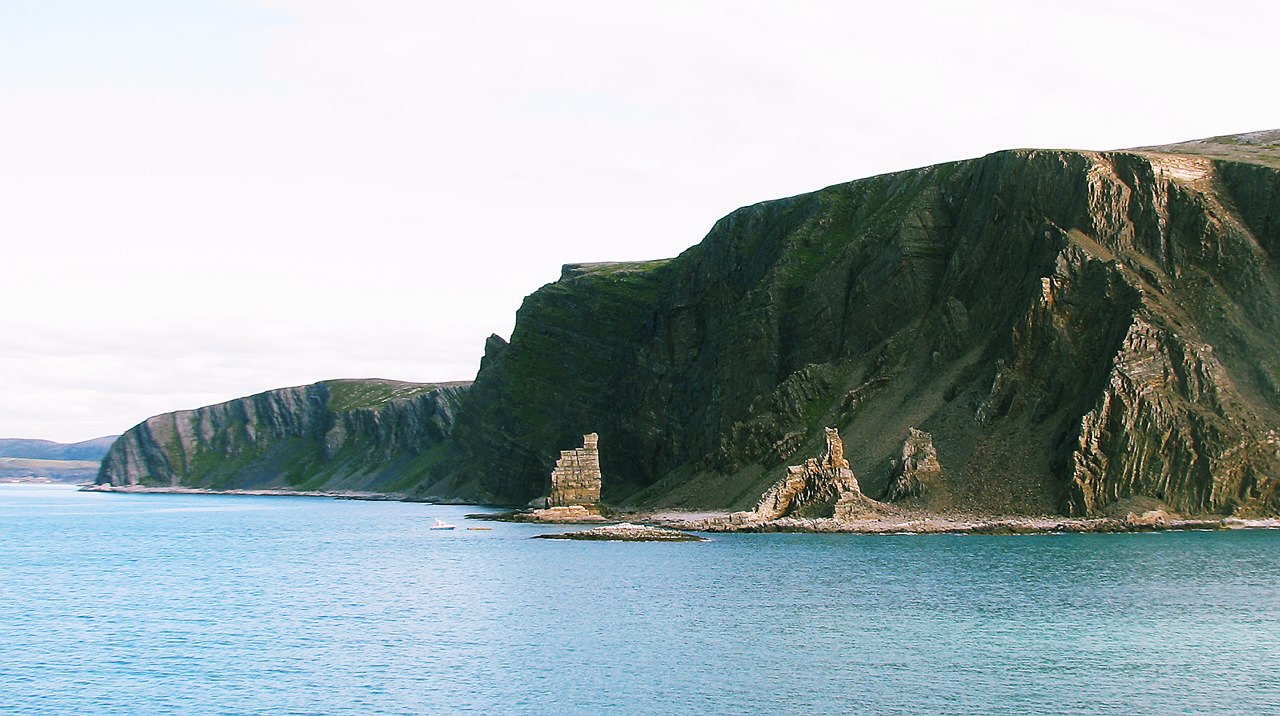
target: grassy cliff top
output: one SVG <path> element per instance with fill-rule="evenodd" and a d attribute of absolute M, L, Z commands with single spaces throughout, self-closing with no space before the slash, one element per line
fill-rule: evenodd
<path fill-rule="evenodd" d="M 580 276 L 604 276 L 633 273 L 644 273 L 662 267 L 673 259 L 668 258 L 654 260 L 640 261 L 577 263 L 563 265 L 561 278 L 565 279 Z"/>
<path fill-rule="evenodd" d="M 1211 158 L 1254 163 L 1276 168 L 1280 168 L 1280 129 L 1272 129 L 1238 134 L 1226 135 L 1172 144 L 1136 148 L 1141 151 L 1194 155 Z"/>
<path fill-rule="evenodd" d="M 411 398 L 444 387 L 465 385 L 465 382 L 436 383 L 416 383 L 385 379 L 338 379 L 321 382 L 329 389 L 328 409 L 334 412 L 343 412 L 363 408 L 377 407 L 391 401 Z"/>

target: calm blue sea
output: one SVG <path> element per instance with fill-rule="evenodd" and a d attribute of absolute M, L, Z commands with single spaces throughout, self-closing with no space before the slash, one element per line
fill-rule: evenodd
<path fill-rule="evenodd" d="M 1280 532 L 990 537 L 957 536 L 724 535 L 702 544 L 576 543 L 527 539 L 546 527 L 492 523 L 492 532 L 464 531 L 463 514 L 476 508 L 302 498 L 92 494 L 63 487 L 2 485 L 0 489 L 0 714 L 758 714 L 1280 714 Z M 426 529 L 436 516 L 460 524 L 454 533 Z"/>

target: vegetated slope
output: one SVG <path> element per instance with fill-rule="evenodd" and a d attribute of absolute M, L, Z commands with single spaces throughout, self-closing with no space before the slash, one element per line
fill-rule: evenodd
<path fill-rule="evenodd" d="M 68 444 L 36 439 L 0 439 L 0 457 L 23 458 L 45 460 L 100 461 L 118 436 L 106 436 L 89 440 Z"/>
<path fill-rule="evenodd" d="M 312 385 L 274 390 L 216 405 L 155 416 L 129 430 L 112 445 L 96 481 L 100 484 L 178 485 L 218 489 L 281 488 L 304 490 L 366 490 L 401 493 L 425 482 L 440 467 L 439 460 L 452 427 L 454 411 L 467 383 L 422 384 L 373 379 L 324 381 Z"/>
<path fill-rule="evenodd" d="M 1092 514 L 1135 497 L 1155 498 L 1182 512 L 1275 512 L 1280 505 L 1280 177 L 1272 135 L 1255 133 L 1246 153 L 1239 137 L 1146 150 L 1108 152 L 1021 150 L 865 179 L 738 210 L 718 222 L 702 243 L 669 262 L 567 266 L 561 279 L 526 298 L 509 345 L 495 336 L 455 427 L 449 484 L 471 496 L 514 503 L 542 494 L 554 457 L 585 432 L 598 431 L 608 499 L 631 504 L 747 507 L 787 464 L 817 451 L 823 425 L 839 427 L 851 463 L 869 495 L 883 490 L 892 458 L 913 425 L 933 433 L 946 477 L 918 502 L 923 508 Z"/>

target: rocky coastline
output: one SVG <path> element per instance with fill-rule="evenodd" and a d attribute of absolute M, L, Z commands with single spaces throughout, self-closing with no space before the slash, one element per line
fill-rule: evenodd
<path fill-rule="evenodd" d="M 598 498 L 621 510 L 707 508 L 755 513 L 724 529 L 829 529 L 903 522 L 888 507 L 949 523 L 991 523 L 986 529 L 1109 529 L 1129 511 L 1242 518 L 1280 515 L 1280 243 L 1280 129 L 1128 151 L 1018 150 L 872 177 L 738 209 L 717 222 L 702 241 L 671 260 L 564 265 L 560 278 L 527 296 L 509 339 L 491 335 L 474 382 L 425 384 L 377 379 L 324 381 L 150 418 L 115 440 L 96 482 L 236 490 L 359 491 L 437 502 L 443 498 L 559 510 L 534 519 L 569 522 Z"/>
<path fill-rule="evenodd" d="M 741 533 L 789 532 L 794 533 L 838 533 L 879 535 L 900 534 L 971 534 L 1004 535 L 1077 533 L 1122 533 L 1172 531 L 1206 531 L 1252 529 L 1280 529 L 1280 518 L 1250 519 L 1219 515 L 1189 516 L 1174 515 L 1160 511 L 1122 517 L 1076 518 L 1050 515 L 1032 516 L 1010 515 L 974 515 L 901 512 L 877 515 L 853 521 L 830 518 L 805 518 L 789 517 L 760 522 L 735 522 L 730 514 L 711 517 L 699 515 L 691 517 L 675 513 L 664 513 L 647 516 L 633 515 L 628 518 L 647 521 L 669 528 L 704 532 Z"/>
<path fill-rule="evenodd" d="M 1010 534 L 1099 533 L 1205 530 L 1280 529 L 1280 518 L 1251 519 L 1222 515 L 1183 516 L 1160 511 L 1122 517 L 1074 518 L 1051 515 L 991 515 L 925 512 L 896 509 L 852 521 L 823 518 L 784 517 L 760 522 L 735 521 L 733 512 L 633 511 L 609 516 L 590 514 L 578 519 L 539 520 L 529 511 L 511 511 L 469 514 L 466 519 L 545 524 L 600 524 L 619 520 L 642 525 L 688 532 L 731 533 L 766 533 L 770 532 L 876 534 Z M 428 500 L 404 495 L 351 491 L 307 491 L 272 489 L 226 490 L 180 487 L 83 485 L 80 491 L 122 494 L 187 494 L 274 497 L 317 497 L 335 499 L 488 506 L 449 500 Z"/>

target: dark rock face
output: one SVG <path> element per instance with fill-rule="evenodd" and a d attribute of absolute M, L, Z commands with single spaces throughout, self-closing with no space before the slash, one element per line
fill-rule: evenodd
<path fill-rule="evenodd" d="M 738 484 L 735 506 L 777 478 L 793 453 L 812 449 L 816 425 L 831 424 L 859 438 L 847 446 L 849 461 L 863 475 L 899 454 L 898 437 L 915 425 L 930 431 L 950 462 L 937 490 L 925 500 L 936 507 L 1088 514 L 1125 497 L 1146 495 L 1189 513 L 1280 510 L 1280 270 L 1280 172 L 1264 162 L 1150 151 L 1106 152 L 1017 150 L 968 161 L 880 176 L 738 210 L 719 222 L 703 242 L 670 262 L 567 267 L 561 279 L 526 298 L 510 343 L 490 349 L 455 430 L 458 475 L 513 503 L 541 493 L 558 447 L 593 427 L 611 437 L 601 456 L 608 500 L 660 504 L 672 493 L 693 507 L 703 486 Z M 864 486 L 874 494 L 888 490 L 887 476 Z"/>
<path fill-rule="evenodd" d="M 113 444 L 103 463 L 96 482 L 119 485 L 177 485 L 223 489 L 240 489 L 274 487 L 311 490 L 366 490 L 405 492 L 430 488 L 441 471 L 440 461 L 452 428 L 456 406 L 467 384 L 428 385 L 376 380 L 343 380 L 270 391 L 216 405 L 153 417 L 126 432 Z"/>

